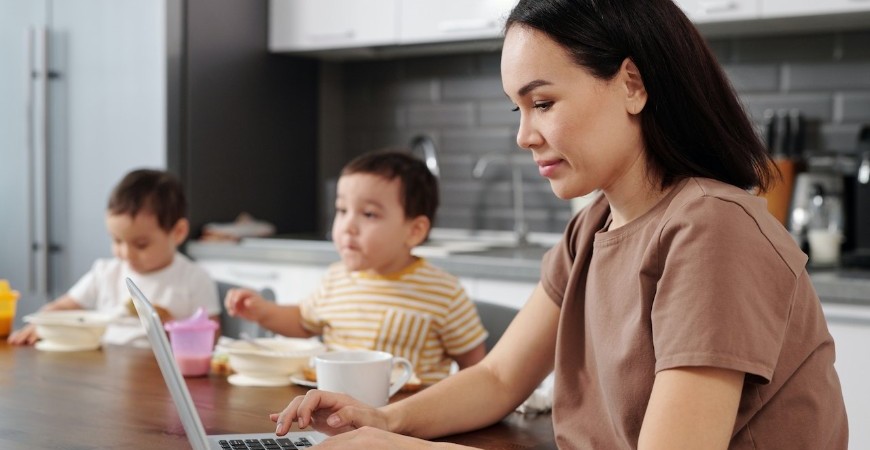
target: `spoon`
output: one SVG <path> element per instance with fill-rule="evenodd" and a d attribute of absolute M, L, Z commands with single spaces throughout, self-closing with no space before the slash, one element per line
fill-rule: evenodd
<path fill-rule="evenodd" d="M 242 340 L 254 347 L 260 350 L 267 351 L 271 353 L 281 353 L 277 351 L 258 342 L 251 336 L 247 332 L 243 331 L 239 335 Z"/>

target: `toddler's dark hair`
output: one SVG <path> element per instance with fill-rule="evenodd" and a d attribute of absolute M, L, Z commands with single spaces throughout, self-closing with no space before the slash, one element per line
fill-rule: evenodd
<path fill-rule="evenodd" d="M 186 217 L 187 211 L 187 204 L 182 185 L 176 177 L 164 171 L 148 169 L 138 169 L 127 174 L 116 186 L 110 194 L 108 205 L 108 212 L 115 215 L 127 214 L 133 217 L 143 211 L 149 211 L 154 214 L 161 229 L 168 232 L 174 227 L 179 220 Z"/>
<path fill-rule="evenodd" d="M 433 225 L 439 202 L 439 193 L 437 179 L 429 170 L 425 163 L 412 155 L 401 151 L 391 150 L 382 150 L 363 154 L 350 161 L 342 170 L 341 175 L 347 175 L 361 173 L 380 176 L 388 180 L 400 179 L 400 197 L 403 205 L 406 218 L 414 218 L 422 215 L 427 217 Z"/>

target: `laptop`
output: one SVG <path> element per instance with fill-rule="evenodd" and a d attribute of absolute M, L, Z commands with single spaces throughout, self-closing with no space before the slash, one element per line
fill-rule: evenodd
<path fill-rule="evenodd" d="M 170 344 L 156 310 L 131 279 L 127 278 L 126 282 L 134 304 L 156 358 L 163 377 L 173 399 L 186 434 L 193 450 L 220 450 L 224 449 L 239 450 L 252 448 L 282 450 L 305 449 L 323 441 L 328 436 L 315 431 L 304 431 L 290 432 L 280 437 L 272 433 L 257 433 L 214 435 L 207 435 L 180 370 L 172 354 Z"/>

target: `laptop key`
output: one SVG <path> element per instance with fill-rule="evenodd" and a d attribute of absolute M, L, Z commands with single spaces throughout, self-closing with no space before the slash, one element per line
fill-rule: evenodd
<path fill-rule="evenodd" d="M 281 450 L 297 450 L 289 438 L 279 438 L 277 439 L 276 440 L 277 444 L 283 449 Z"/>

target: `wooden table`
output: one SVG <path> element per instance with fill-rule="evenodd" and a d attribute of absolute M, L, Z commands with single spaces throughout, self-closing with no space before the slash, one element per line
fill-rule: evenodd
<path fill-rule="evenodd" d="M 151 350 L 112 346 L 95 351 L 64 353 L 43 352 L 31 347 L 13 347 L 3 341 L 0 345 L 0 449 L 139 449 L 148 448 L 177 449 L 190 448 L 182 426 Z M 268 413 L 282 410 L 292 397 L 305 392 L 304 388 L 294 386 L 275 388 L 237 387 L 229 384 L 224 376 L 187 378 L 188 386 L 208 434 L 263 432 L 272 432 L 275 426 L 268 418 Z M 452 436 L 442 440 L 488 449 L 556 449 L 550 415 L 527 417 L 514 413 L 500 423 L 478 431 Z"/>

